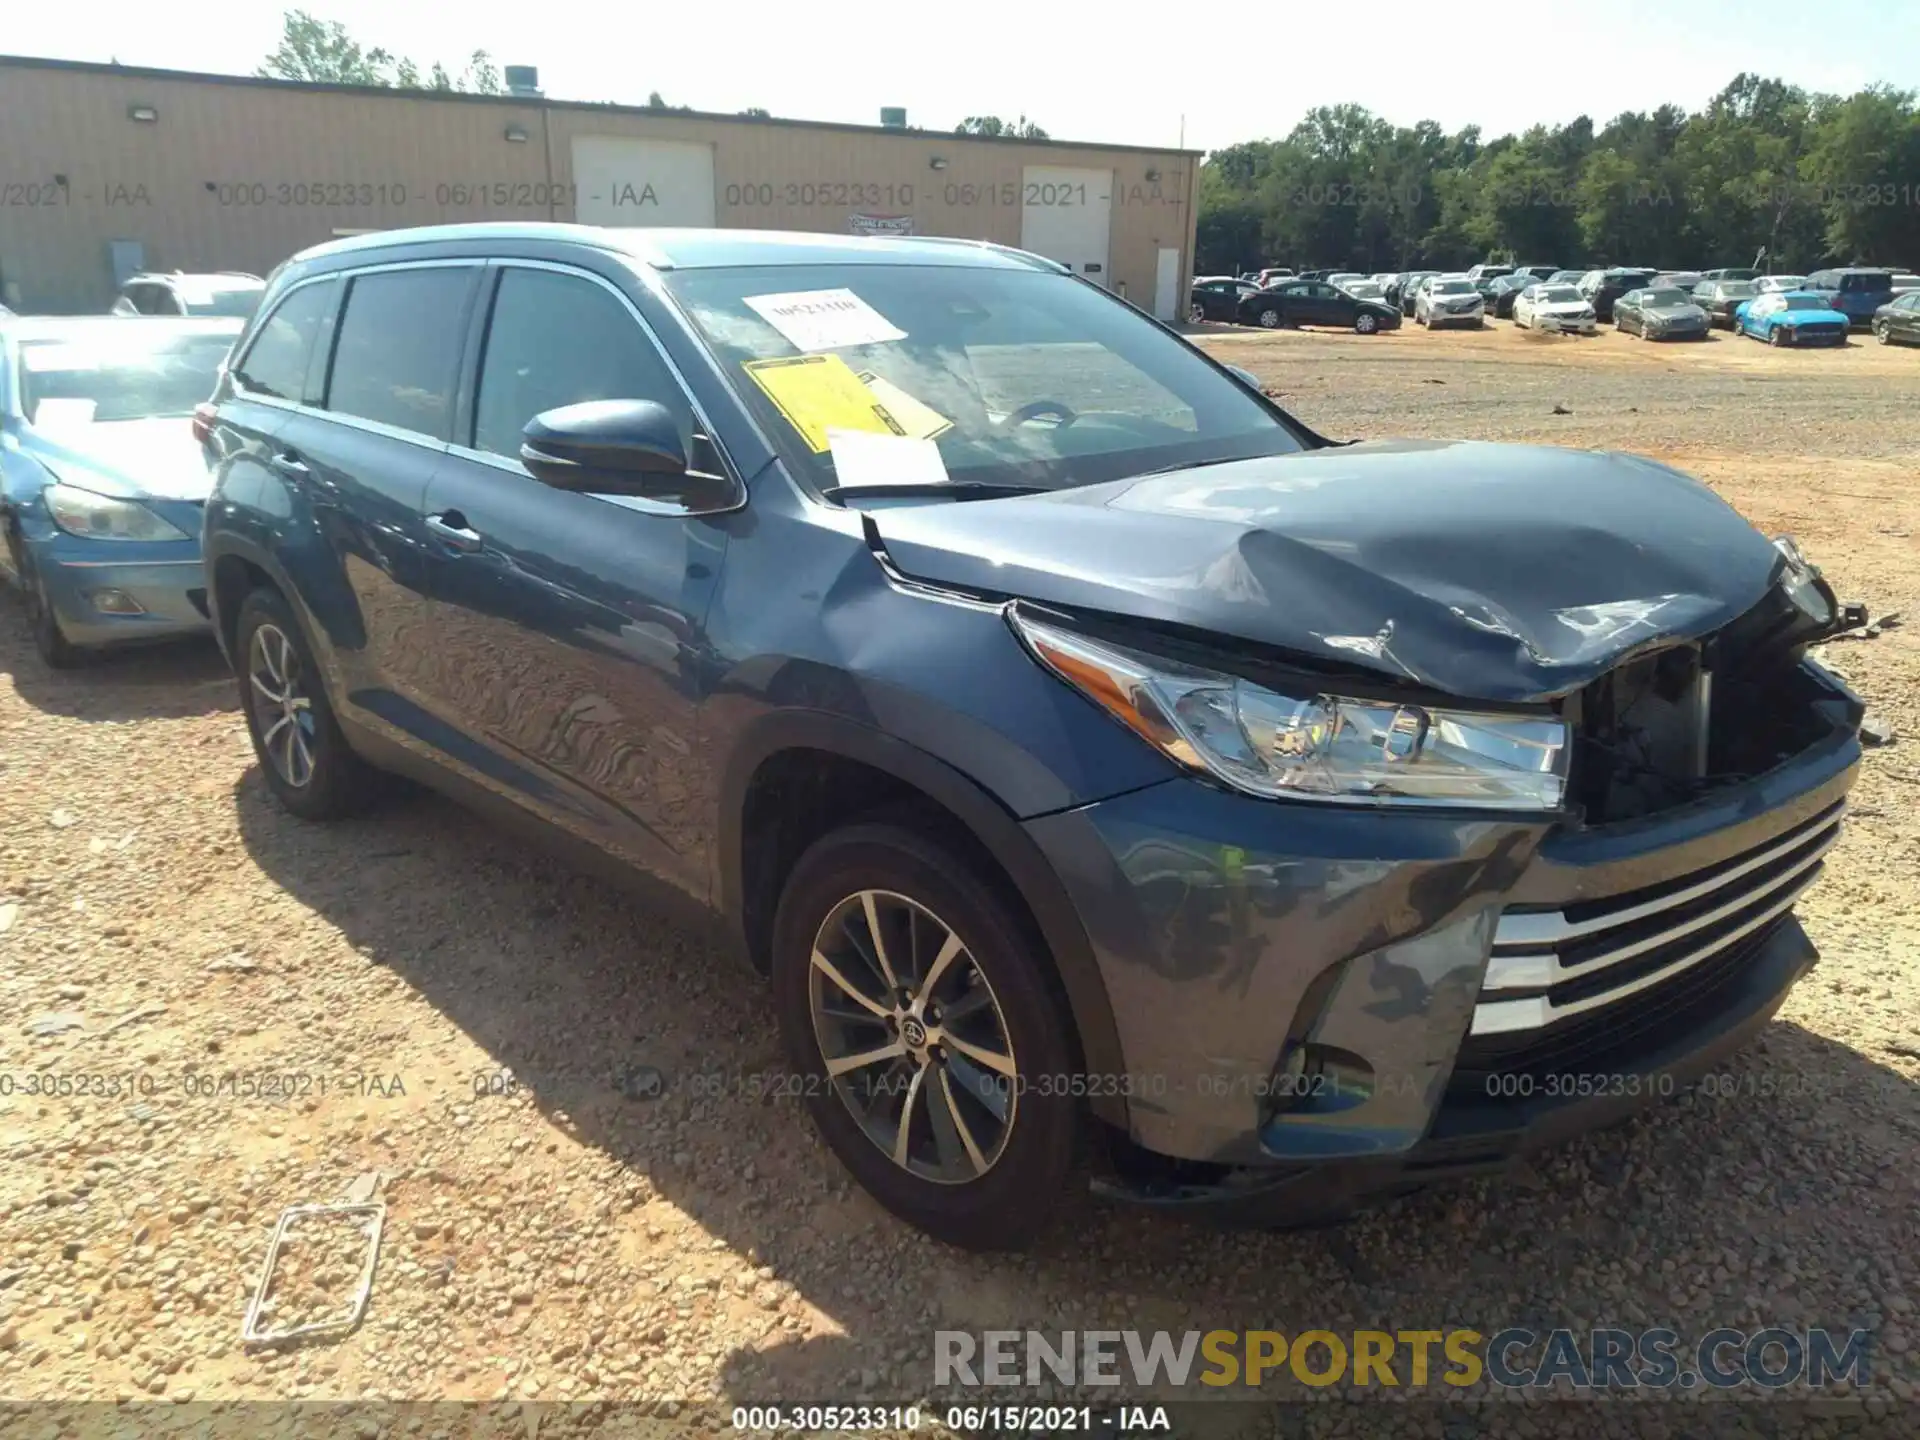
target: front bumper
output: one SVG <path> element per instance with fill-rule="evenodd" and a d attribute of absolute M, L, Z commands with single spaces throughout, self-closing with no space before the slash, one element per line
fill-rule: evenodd
<path fill-rule="evenodd" d="M 1428 328 L 1436 328 L 1448 325 L 1464 325 L 1477 326 L 1484 323 L 1485 309 L 1483 306 L 1464 311 L 1430 310 L 1428 317 Z"/>
<path fill-rule="evenodd" d="M 1851 787 L 1861 751 L 1854 735 L 1839 732 L 1764 776 L 1651 820 L 1580 831 L 1520 818 L 1364 810 L 1259 801 L 1181 779 L 1026 823 L 1079 910 L 1105 981 L 1126 1074 L 1088 1079 L 1127 1101 L 1127 1147 L 1173 1164 L 1131 1198 L 1230 1209 L 1256 1189 L 1281 1213 L 1310 1195 L 1354 1197 L 1449 1174 L 1463 1152 L 1482 1167 L 1655 1102 L 1762 1026 L 1815 956 L 1785 906 L 1734 936 L 1762 901 L 1711 931 L 1674 929 L 1700 942 L 1730 936 L 1713 964 L 1673 971 L 1673 949 L 1649 950 L 1633 974 L 1662 973 L 1600 1009 L 1553 1010 L 1569 994 L 1555 982 L 1538 1033 L 1520 1034 L 1486 1017 L 1514 993 L 1487 989 L 1497 944 L 1511 950 L 1508 914 L 1647 908 L 1642 902 L 1707 876 L 1727 874 L 1829 815 Z M 1571 1085 L 1571 1095 L 1523 1093 L 1487 1079 L 1525 1074 Z M 1296 1053 L 1313 1057 L 1320 1080 L 1297 1080 L 1283 1063 Z"/>
<path fill-rule="evenodd" d="M 67 639 L 73 644 L 92 647 L 159 641 L 210 631 L 207 593 L 198 539 L 149 543 L 88 540 L 62 533 L 54 538 L 28 541 L 29 556 Z M 136 613 L 118 613 L 107 605 L 138 605 Z"/>
<path fill-rule="evenodd" d="M 1538 314 L 1533 317 L 1533 325 L 1541 330 L 1564 333 L 1597 334 L 1597 319 L 1592 317 L 1557 316 L 1549 314 Z"/>

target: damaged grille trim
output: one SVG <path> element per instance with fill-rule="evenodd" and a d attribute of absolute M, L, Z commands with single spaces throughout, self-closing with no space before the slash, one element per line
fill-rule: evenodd
<path fill-rule="evenodd" d="M 1539 1028 L 1611 1004 L 1656 985 L 1718 954 L 1785 913 L 1818 878 L 1818 869 L 1800 879 L 1785 895 L 1731 931 L 1660 968 L 1603 993 L 1560 1004 L 1545 995 L 1519 1000 L 1483 1001 L 1476 1006 L 1470 1035 L 1500 1034 Z"/>
<path fill-rule="evenodd" d="M 1844 801 L 1783 836 L 1777 842 L 1696 883 L 1657 898 L 1585 920 L 1569 921 L 1564 911 L 1508 913 L 1501 917 L 1494 942 L 1495 951 L 1543 948 L 1613 929 L 1701 899 L 1803 846 L 1819 832 L 1828 832 L 1819 853 L 1824 854 L 1838 837 L 1838 828 L 1847 810 Z M 1547 982 L 1510 981 L 1495 988 L 1489 976 L 1489 989 Z"/>
<path fill-rule="evenodd" d="M 1825 856 L 1838 841 L 1845 807 L 1842 803 L 1761 849 L 1702 880 L 1651 900 L 1626 904 L 1599 916 L 1570 922 L 1564 912 L 1525 912 L 1502 916 L 1497 926 L 1492 955 L 1469 1033 L 1474 1036 L 1508 1034 L 1543 1028 L 1570 1017 L 1608 1006 L 1659 984 L 1729 949 L 1785 914 L 1821 874 Z M 1632 926 L 1676 909 L 1688 912 L 1674 924 L 1601 953 L 1566 964 L 1557 948 L 1541 949 L 1543 933 L 1565 941 Z M 1698 944 L 1649 970 L 1627 964 L 1631 976 L 1601 990 L 1574 982 L 1599 976 L 1602 986 L 1609 968 L 1674 947 L 1703 929 L 1711 933 Z M 1743 878 L 1777 866 L 1754 885 L 1741 886 Z M 1703 912 L 1693 908 L 1702 900 L 1719 901 Z M 1543 993 L 1513 996 L 1510 992 L 1532 989 Z"/>

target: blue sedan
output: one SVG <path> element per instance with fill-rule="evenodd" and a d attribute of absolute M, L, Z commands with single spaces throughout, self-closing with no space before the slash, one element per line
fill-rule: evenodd
<path fill-rule="evenodd" d="M 1805 292 L 1777 292 L 1758 295 L 1740 304 L 1734 312 L 1734 327 L 1738 332 L 1776 346 L 1815 344 L 1845 345 L 1850 324 L 1845 314 L 1834 309 L 1823 296 Z"/>
<path fill-rule="evenodd" d="M 36 648 L 50 666 L 71 667 L 91 648 L 201 633 L 209 624 L 198 533 L 211 480 L 194 429 L 194 407 L 209 397 L 242 320 L 10 317 L 0 322 L 0 554 L 0 575 L 23 591 Z"/>

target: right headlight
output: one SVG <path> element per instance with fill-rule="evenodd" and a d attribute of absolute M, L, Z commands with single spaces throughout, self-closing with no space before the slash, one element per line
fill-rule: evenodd
<path fill-rule="evenodd" d="M 1170 758 L 1253 795 L 1353 804 L 1449 806 L 1509 810 L 1554 810 L 1563 802 L 1569 754 L 1568 727 L 1554 716 L 1506 715 L 1339 697 L 1323 693 L 1282 694 L 1241 678 L 1163 659 L 1033 620 L 1010 609 L 1011 624 L 1041 663 Z"/>
<path fill-rule="evenodd" d="M 42 496 L 49 514 L 59 528 L 80 537 L 103 540 L 146 541 L 178 540 L 189 538 L 185 533 L 146 507 L 133 501 L 102 495 L 63 483 L 53 483 L 44 488 Z"/>

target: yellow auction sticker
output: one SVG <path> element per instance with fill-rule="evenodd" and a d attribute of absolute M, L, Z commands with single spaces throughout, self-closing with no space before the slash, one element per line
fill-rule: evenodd
<path fill-rule="evenodd" d="M 833 428 L 904 437 L 910 432 L 837 354 L 820 353 L 745 362 L 744 369 L 817 454 L 829 450 L 828 431 Z"/>
<path fill-rule="evenodd" d="M 898 386 L 871 371 L 862 371 L 858 377 L 878 398 L 892 417 L 901 423 L 910 437 L 918 439 L 934 439 L 953 428 L 953 422 Z"/>

